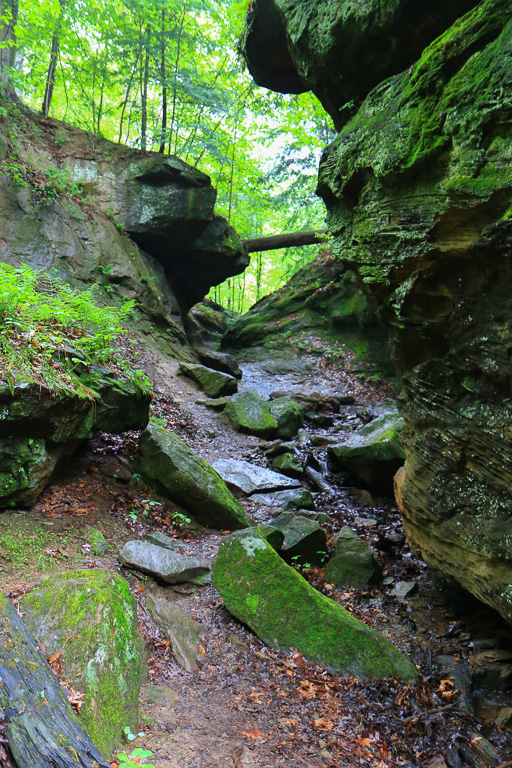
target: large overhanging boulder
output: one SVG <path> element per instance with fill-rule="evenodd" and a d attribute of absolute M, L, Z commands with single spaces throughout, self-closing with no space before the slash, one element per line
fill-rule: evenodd
<path fill-rule="evenodd" d="M 366 0 L 362 2 L 330 0 L 255 0 L 251 3 L 241 47 L 251 73 L 258 84 L 285 93 L 299 93 L 310 89 L 315 93 L 338 127 L 347 120 L 342 107 L 363 97 L 383 79 L 410 67 L 426 46 L 459 16 L 476 5 L 478 0 L 431 0 L 427 3 L 419 3 L 415 0 Z"/>

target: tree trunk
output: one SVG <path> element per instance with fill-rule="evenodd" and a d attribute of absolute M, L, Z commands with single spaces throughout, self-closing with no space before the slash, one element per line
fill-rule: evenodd
<path fill-rule="evenodd" d="M 0 706 L 4 711 L 7 724 L 6 734 L 13 757 L 18 768 L 109 768 L 109 764 L 102 758 L 98 750 L 81 726 L 66 698 L 59 682 L 36 646 L 15 609 L 8 599 L 0 592 Z"/>
<path fill-rule="evenodd" d="M 255 253 L 281 249 L 281 248 L 296 247 L 321 243 L 328 241 L 328 229 L 315 230 L 276 235 L 245 240 L 243 242 L 244 247 L 248 253 Z"/>
<path fill-rule="evenodd" d="M 141 150 L 145 151 L 147 147 L 147 100 L 148 92 L 149 72 L 150 42 L 151 28 L 149 23 L 146 28 L 145 47 L 145 58 L 143 80 L 141 92 Z"/>
<path fill-rule="evenodd" d="M 0 11 L 3 16 L 7 17 L 7 21 L 0 29 L 0 82 L 6 84 L 9 82 L 9 70 L 15 65 L 16 46 L 15 26 L 17 22 L 18 14 L 18 0 L 0 0 Z"/>
<path fill-rule="evenodd" d="M 139 59 L 141 51 L 140 48 L 137 53 L 135 61 L 131 71 L 130 77 L 127 86 L 121 112 L 118 139 L 118 143 L 121 143 L 124 117 L 129 98 L 132 85 L 137 69 Z"/>
<path fill-rule="evenodd" d="M 162 91 L 162 110 L 161 133 L 161 141 L 159 149 L 159 153 L 164 153 L 165 149 L 167 125 L 167 93 L 166 70 L 166 55 L 165 57 L 166 46 L 165 33 L 166 27 L 165 8 L 162 6 L 161 48 L 161 69 Z"/>
<path fill-rule="evenodd" d="M 59 56 L 60 42 L 59 36 L 64 5 L 65 0 L 59 0 L 60 3 L 59 14 L 55 30 L 52 39 L 52 45 L 49 65 L 47 74 L 45 90 L 42 107 L 43 116 L 48 118 L 55 82 L 55 74 Z"/>
<path fill-rule="evenodd" d="M 177 42 L 177 50 L 174 69 L 173 96 L 173 101 L 170 132 L 169 135 L 169 154 L 171 154 L 172 140 L 176 117 L 177 94 L 178 82 L 178 71 L 181 52 L 181 41 L 187 9 L 187 4 L 185 4 L 183 8 Z M 176 127 L 176 134 L 178 130 Z"/>

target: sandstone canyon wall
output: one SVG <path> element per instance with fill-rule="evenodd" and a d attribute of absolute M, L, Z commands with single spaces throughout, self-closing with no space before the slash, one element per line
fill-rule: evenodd
<path fill-rule="evenodd" d="M 403 382 L 400 406 L 405 420 L 403 440 L 408 462 L 397 478 L 397 494 L 410 544 L 420 550 L 425 560 L 478 596 L 512 622 L 512 328 L 512 1 L 506 0 L 436 4 L 412 4 L 404 0 L 360 2 L 254 0 L 245 35 L 245 54 L 260 83 L 276 88 L 276 72 L 268 78 L 265 69 L 265 14 L 270 7 L 279 24 L 270 65 L 280 49 L 280 63 L 289 81 L 295 72 L 294 91 L 311 87 L 331 113 L 341 132 L 322 157 L 318 189 L 326 204 L 336 253 L 357 275 L 387 330 L 392 356 Z M 386 49 L 381 64 L 372 51 Z"/>

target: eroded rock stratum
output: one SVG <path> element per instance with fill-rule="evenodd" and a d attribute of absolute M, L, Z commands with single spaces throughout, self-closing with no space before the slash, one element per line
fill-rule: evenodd
<path fill-rule="evenodd" d="M 388 332 L 392 356 L 404 382 L 400 403 L 405 423 L 402 440 L 407 455 L 406 470 L 399 475 L 397 493 L 409 539 L 426 560 L 512 620 L 512 532 L 510 514 L 512 463 L 511 333 L 512 157 L 512 1 L 484 0 L 463 16 L 463 3 L 449 4 L 457 17 L 406 69 L 398 56 L 396 74 L 373 89 L 324 154 L 320 168 L 319 191 L 327 205 L 335 250 L 357 274 Z M 306 65 L 318 72 L 322 60 L 314 53 L 320 45 L 318 19 L 327 24 L 331 2 L 311 3 L 311 13 L 302 15 L 303 34 L 310 39 L 305 65 L 298 62 L 295 42 L 289 36 L 288 51 L 301 77 Z M 352 71 L 349 50 L 335 42 L 334 19 L 326 34 L 337 55 L 337 79 Z M 295 24 L 298 11 L 276 0 L 286 24 Z M 318 87 L 311 76 L 308 80 L 328 107 L 322 88 L 336 98 L 328 79 Z M 341 2 L 336 24 L 341 27 L 353 3 Z M 407 27 L 396 27 L 398 45 Z M 366 73 L 359 81 L 362 89 L 369 83 Z M 420 25 L 423 11 L 413 10 Z M 410 5 L 388 2 L 387 8 Z"/>

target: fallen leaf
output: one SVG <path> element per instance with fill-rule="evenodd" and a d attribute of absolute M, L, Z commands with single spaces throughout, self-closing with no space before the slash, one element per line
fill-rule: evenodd
<path fill-rule="evenodd" d="M 61 655 L 63 651 L 59 651 L 47 659 L 47 662 L 50 664 L 54 663 Z"/>
<path fill-rule="evenodd" d="M 256 732 L 244 731 L 242 735 L 244 738 L 248 738 L 252 740 L 257 740 L 262 739 L 264 738 L 262 734 L 260 732 Z"/>

